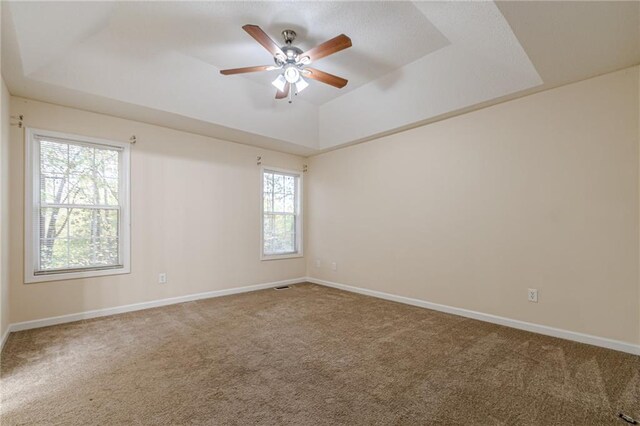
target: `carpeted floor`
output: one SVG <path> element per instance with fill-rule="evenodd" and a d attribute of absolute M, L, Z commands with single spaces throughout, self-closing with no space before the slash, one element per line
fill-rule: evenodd
<path fill-rule="evenodd" d="M 1 360 L 1 425 L 180 425 L 312 424 L 547 425 L 570 425 L 627 424 L 615 418 L 619 410 L 640 418 L 640 357 L 534 334 L 310 284 L 301 284 L 286 290 L 268 290 L 194 302 L 11 334 Z"/>

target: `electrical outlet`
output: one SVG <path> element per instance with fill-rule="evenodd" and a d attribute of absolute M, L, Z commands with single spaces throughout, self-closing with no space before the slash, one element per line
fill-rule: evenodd
<path fill-rule="evenodd" d="M 332 262 L 331 264 L 331 268 L 333 271 L 337 271 L 337 264 L 336 262 Z"/>
<path fill-rule="evenodd" d="M 538 290 L 529 288 L 528 291 L 528 301 L 531 302 L 537 303 L 538 301 Z"/>
<path fill-rule="evenodd" d="M 316 268 L 320 268 L 321 266 L 321 261 L 320 259 L 316 259 L 315 264 Z"/>
<path fill-rule="evenodd" d="M 163 284 L 167 283 L 167 274 L 165 273 L 161 273 L 159 274 L 158 283 Z"/>

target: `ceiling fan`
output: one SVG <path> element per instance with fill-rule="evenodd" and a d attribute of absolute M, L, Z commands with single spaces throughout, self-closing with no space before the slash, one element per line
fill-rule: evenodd
<path fill-rule="evenodd" d="M 221 70 L 220 74 L 227 75 L 282 69 L 282 73 L 271 83 L 277 88 L 275 99 L 288 99 L 291 104 L 294 91 L 296 95 L 309 85 L 302 77 L 310 78 L 338 88 L 345 87 L 349 80 L 306 66 L 313 62 L 352 46 L 351 39 L 344 34 L 340 35 L 304 52 L 293 44 L 297 34 L 292 30 L 281 31 L 286 45 L 281 47 L 274 41 L 257 25 L 244 25 L 242 28 L 274 56 L 275 65 L 267 65 Z"/>

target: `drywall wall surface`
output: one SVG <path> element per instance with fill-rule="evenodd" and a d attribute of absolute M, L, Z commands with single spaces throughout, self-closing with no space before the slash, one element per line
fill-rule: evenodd
<path fill-rule="evenodd" d="M 147 124 L 21 98 L 11 97 L 11 113 L 24 115 L 26 125 L 31 127 L 126 142 L 134 134 L 138 141 L 131 149 L 131 274 L 63 281 L 23 284 L 24 166 L 24 131 L 15 127 L 11 127 L 10 166 L 10 294 L 12 323 L 186 295 L 303 277 L 307 271 L 304 258 L 260 262 L 261 213 L 260 170 L 256 160 L 261 155 L 263 165 L 300 170 L 304 158 L 196 135 Z M 167 273 L 167 284 L 158 284 L 161 272 Z"/>
<path fill-rule="evenodd" d="M 0 77 L 1 82 L 0 107 L 0 114 L 1 118 L 0 129 L 0 338 L 5 335 L 8 329 L 10 319 L 9 310 L 9 209 L 9 181 L 8 177 L 9 171 L 9 147 L 10 109 L 9 110 L 10 94 L 4 82 Z"/>
<path fill-rule="evenodd" d="M 315 278 L 632 343 L 640 343 L 639 234 L 639 67 L 634 67 L 526 97 L 358 145 L 314 156 L 309 161 L 307 201 L 308 275 Z M 527 301 L 528 288 L 539 289 L 539 303 Z"/>

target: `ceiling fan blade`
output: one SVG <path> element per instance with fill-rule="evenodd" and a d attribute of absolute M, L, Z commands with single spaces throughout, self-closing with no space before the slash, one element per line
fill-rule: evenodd
<path fill-rule="evenodd" d="M 347 36 L 342 34 L 317 46 L 301 54 L 299 58 L 309 57 L 311 61 L 316 61 L 327 56 L 345 49 L 351 47 L 352 45 L 351 39 Z"/>
<path fill-rule="evenodd" d="M 220 73 L 224 75 L 229 75 L 245 73 L 257 72 L 264 71 L 269 71 L 277 68 L 274 66 L 268 66 L 257 66 L 247 67 L 232 69 L 220 70 Z"/>
<path fill-rule="evenodd" d="M 255 25 L 248 24 L 241 27 L 275 57 L 286 58 L 284 53 L 278 44 L 265 33 L 259 26 Z"/>
<path fill-rule="evenodd" d="M 288 97 L 291 84 L 287 82 L 285 86 L 283 91 L 280 91 L 278 90 L 275 97 L 277 99 L 283 99 Z"/>
<path fill-rule="evenodd" d="M 348 80 L 313 68 L 305 68 L 303 74 L 304 76 L 338 88 L 342 88 L 348 84 Z"/>

